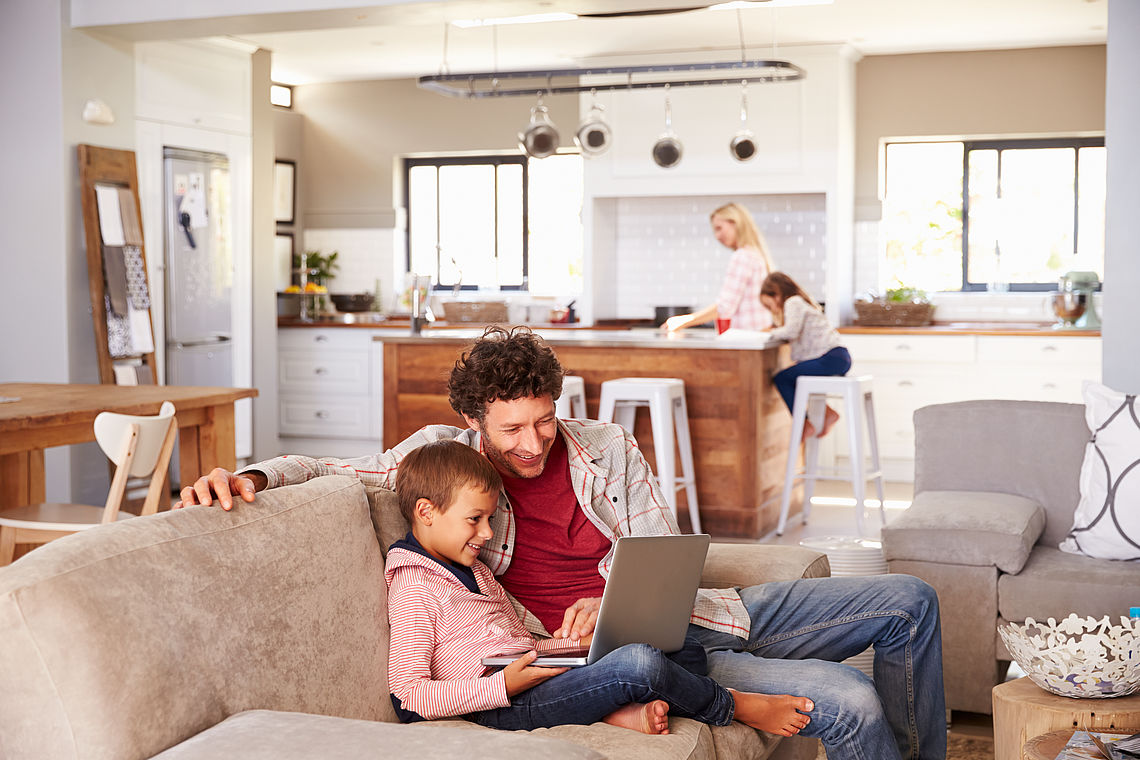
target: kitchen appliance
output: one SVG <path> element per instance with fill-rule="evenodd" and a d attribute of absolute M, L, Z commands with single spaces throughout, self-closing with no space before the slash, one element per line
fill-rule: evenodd
<path fill-rule="evenodd" d="M 1091 271 L 1069 271 L 1059 279 L 1058 291 L 1051 294 L 1050 299 L 1053 312 L 1059 322 L 1053 326 L 1057 329 L 1099 329 L 1101 324 L 1093 305 L 1093 297 L 1100 283 L 1098 275 Z"/>
<path fill-rule="evenodd" d="M 165 199 L 165 382 L 169 385 L 206 386 L 233 386 L 232 323 L 233 254 L 231 244 L 231 190 L 228 160 L 222 155 L 167 147 L 164 151 Z"/>
<path fill-rule="evenodd" d="M 693 310 L 693 306 L 656 306 L 654 310 L 654 323 L 657 328 L 663 325 L 670 317 L 682 314 L 690 314 Z"/>

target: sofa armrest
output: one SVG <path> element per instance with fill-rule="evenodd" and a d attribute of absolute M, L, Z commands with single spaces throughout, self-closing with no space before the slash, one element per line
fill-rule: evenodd
<path fill-rule="evenodd" d="M 721 543 L 711 543 L 702 575 L 701 588 L 714 588 L 747 587 L 767 582 L 829 576 L 830 568 L 826 555 L 813 550 L 798 546 Z"/>
<path fill-rule="evenodd" d="M 982 491 L 923 491 L 915 496 L 910 508 L 882 529 L 882 546 L 887 561 L 904 560 L 975 566 L 995 566 L 1003 572 L 1015 574 L 1021 571 L 1045 526 L 1045 512 L 1036 500 L 1012 494 Z"/>

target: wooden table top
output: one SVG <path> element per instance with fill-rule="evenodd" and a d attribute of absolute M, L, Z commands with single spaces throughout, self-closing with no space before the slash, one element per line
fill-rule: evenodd
<path fill-rule="evenodd" d="M 157 414 L 163 401 L 171 401 L 177 409 L 197 409 L 257 396 L 259 391 L 249 388 L 139 385 L 135 386 L 118 386 L 106 384 L 22 383 L 0 383 L 0 395 L 3 399 L 18 398 L 18 401 L 0 401 L 0 433 L 18 431 L 48 425 L 67 425 L 93 421 L 98 412 L 109 411 L 126 414 L 145 415 Z"/>

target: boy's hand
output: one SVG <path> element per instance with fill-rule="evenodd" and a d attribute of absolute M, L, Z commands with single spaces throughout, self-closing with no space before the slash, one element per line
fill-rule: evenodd
<path fill-rule="evenodd" d="M 593 633 L 602 598 L 581 598 L 565 611 L 562 627 L 553 633 L 553 638 L 567 638 L 582 639 Z"/>
<path fill-rule="evenodd" d="M 537 656 L 536 652 L 532 651 L 525 654 L 504 668 L 503 672 L 507 695 L 512 697 L 537 685 L 552 677 L 566 672 L 568 668 L 535 667 L 530 665 Z"/>

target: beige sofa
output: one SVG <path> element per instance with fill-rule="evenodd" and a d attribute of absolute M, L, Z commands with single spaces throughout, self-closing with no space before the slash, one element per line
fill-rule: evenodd
<path fill-rule="evenodd" d="M 396 724 L 386 685 L 388 634 L 382 548 L 403 531 L 390 491 L 367 491 L 354 479 L 336 476 L 259 494 L 256 504 L 232 510 L 197 508 L 133 519 L 54 541 L 0 571 L 0 757 L 7 759 L 256 758 L 452 758 L 458 756 L 513 758 L 814 758 L 818 742 L 802 738 L 781 740 L 738 724 L 716 729 L 686 719 L 672 719 L 670 735 L 652 737 L 602 724 L 520 732 L 493 731 L 461 721 Z M 720 587 L 829 573 L 826 557 L 799 547 L 713 544 L 706 567 L 705 584 Z"/>
<path fill-rule="evenodd" d="M 1060 619 L 1073 612 L 1083 616 L 1126 616 L 1140 589 L 1140 563 L 1093 559 L 1060 551 L 1058 545 L 1071 528 L 1079 497 L 1079 475 L 1089 434 L 1082 405 L 1041 402 L 984 400 L 935 405 L 920 409 L 914 414 L 916 456 L 914 501 L 911 507 L 882 530 L 882 544 L 890 572 L 911 574 L 925 580 L 937 590 L 940 602 L 947 706 L 952 710 L 991 713 L 991 688 L 1004 677 L 1010 658 L 996 630 L 1005 621 Z"/>

